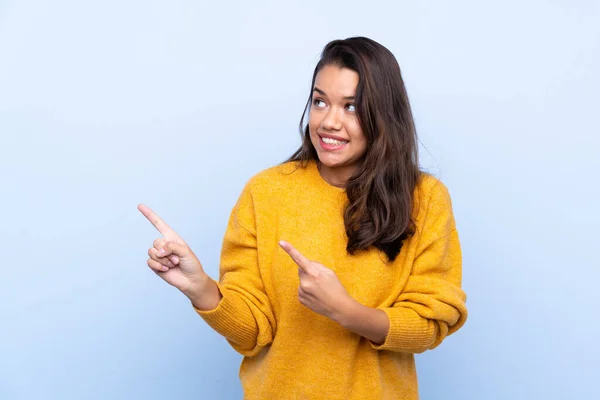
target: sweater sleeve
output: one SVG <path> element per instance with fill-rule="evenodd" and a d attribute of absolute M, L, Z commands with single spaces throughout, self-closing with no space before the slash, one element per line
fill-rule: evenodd
<path fill-rule="evenodd" d="M 435 185 L 428 203 L 425 218 L 421 231 L 416 230 L 420 237 L 417 247 L 411 273 L 404 288 L 391 307 L 380 308 L 388 315 L 390 325 L 386 340 L 380 345 L 371 344 L 375 349 L 414 353 L 420 353 L 438 346 L 446 337 L 459 329 L 467 319 L 466 296 L 461 288 L 462 272 L 462 257 L 459 240 L 452 211 L 451 201 L 445 185 L 438 181 Z"/>
<path fill-rule="evenodd" d="M 196 310 L 199 315 L 216 331 L 225 337 L 232 347 L 244 356 L 253 356 L 259 353 L 263 348 L 271 343 L 275 334 L 276 324 L 270 301 L 265 291 L 258 264 L 256 229 L 253 198 L 248 184 L 231 213 L 223 241 L 218 287 L 223 297 L 215 309 L 208 311 Z"/>

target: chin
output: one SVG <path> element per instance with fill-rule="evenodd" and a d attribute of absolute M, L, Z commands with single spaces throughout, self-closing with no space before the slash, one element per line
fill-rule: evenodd
<path fill-rule="evenodd" d="M 344 160 L 341 160 L 339 156 L 331 156 L 333 155 L 327 153 L 323 154 L 318 152 L 318 158 L 320 163 L 325 166 L 329 168 L 333 168 L 342 166 L 345 164 Z"/>

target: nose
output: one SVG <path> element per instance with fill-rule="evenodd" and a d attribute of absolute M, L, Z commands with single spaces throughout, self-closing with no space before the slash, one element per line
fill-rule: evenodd
<path fill-rule="evenodd" d="M 342 126 L 341 110 L 337 110 L 336 107 L 331 107 L 327 113 L 322 121 L 321 125 L 324 130 L 341 130 Z"/>

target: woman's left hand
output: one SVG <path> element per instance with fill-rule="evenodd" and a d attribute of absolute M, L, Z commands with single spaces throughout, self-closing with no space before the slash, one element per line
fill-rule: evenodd
<path fill-rule="evenodd" d="M 298 292 L 299 301 L 304 305 L 315 312 L 339 322 L 342 317 L 355 300 L 349 295 L 336 275 L 335 272 L 319 263 L 308 259 L 290 244 L 281 240 L 279 244 L 290 256 L 298 266 L 298 270 L 300 281 Z"/>

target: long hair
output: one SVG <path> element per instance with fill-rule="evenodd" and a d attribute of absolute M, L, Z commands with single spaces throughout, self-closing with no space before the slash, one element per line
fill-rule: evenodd
<path fill-rule="evenodd" d="M 306 121 L 310 108 L 316 76 L 323 67 L 332 65 L 353 70 L 358 74 L 359 80 L 355 95 L 358 120 L 367 140 L 367 147 L 362 164 L 353 176 L 347 181 L 346 191 L 349 202 L 344 212 L 345 229 L 348 239 L 347 250 L 350 254 L 373 246 L 385 253 L 389 261 L 394 261 L 401 249 L 403 241 L 414 233 L 414 224 L 411 218 L 413 206 L 413 194 L 420 175 L 418 156 L 417 135 L 408 97 L 398 64 L 392 53 L 379 43 L 364 37 L 354 37 L 343 40 L 334 40 L 326 45 L 313 74 L 310 94 L 300 121 L 300 130 L 302 137 L 302 145 L 287 161 L 300 161 L 303 166 L 310 160 L 319 162 L 317 153 L 310 140 L 309 126 Z"/>

